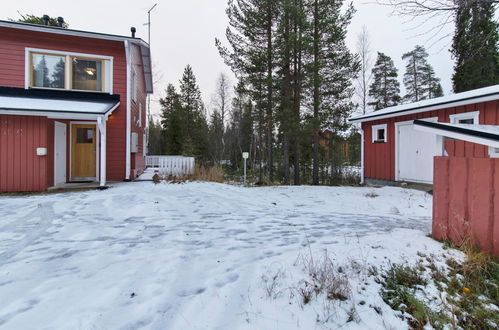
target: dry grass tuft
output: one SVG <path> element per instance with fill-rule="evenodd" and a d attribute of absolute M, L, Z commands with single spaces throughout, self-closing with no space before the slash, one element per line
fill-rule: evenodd
<path fill-rule="evenodd" d="M 217 166 L 211 167 L 205 167 L 198 165 L 196 165 L 193 175 L 188 176 L 187 180 L 194 181 L 200 181 L 213 182 L 224 183 L 224 172 L 222 168 Z"/>

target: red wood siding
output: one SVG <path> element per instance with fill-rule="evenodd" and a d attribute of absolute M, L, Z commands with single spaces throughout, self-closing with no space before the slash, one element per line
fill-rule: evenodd
<path fill-rule="evenodd" d="M 107 124 L 107 181 L 121 181 L 125 179 L 126 134 L 126 63 L 125 50 L 123 42 L 60 35 L 49 33 L 36 32 L 0 27 L 0 86 L 20 87 L 25 88 L 25 48 L 33 48 L 100 55 L 113 57 L 113 94 L 120 94 L 121 106 L 114 111 Z M 53 150 L 53 129 L 49 128 L 51 135 L 49 150 Z M 44 166 L 52 166 L 52 175 L 46 179 L 53 181 L 53 160 Z"/>
<path fill-rule="evenodd" d="M 137 45 L 133 45 L 132 50 L 132 65 L 135 70 L 137 79 L 135 85 L 137 92 L 137 96 L 136 101 L 132 101 L 131 106 L 131 131 L 138 133 L 138 153 L 132 153 L 131 179 L 133 179 L 140 175 L 145 168 L 145 157 L 143 145 L 143 138 L 145 130 L 147 117 L 146 113 L 147 111 L 147 94 L 145 90 L 145 84 L 140 49 Z M 142 106 L 141 125 L 138 125 L 140 110 L 139 112 L 140 105 Z"/>
<path fill-rule="evenodd" d="M 36 149 L 39 147 L 48 147 L 48 126 L 47 119 L 43 117 L 0 115 L 0 191 L 6 192 L 19 191 L 42 191 L 47 188 L 47 184 L 49 168 L 48 162 L 49 156 L 36 156 Z"/>
<path fill-rule="evenodd" d="M 459 157 L 435 157 L 434 171 L 435 175 L 433 205 L 433 223 L 432 236 L 438 239 L 450 239 L 458 245 L 468 238 L 486 252 L 499 255 L 499 210 L 494 206 L 499 204 L 499 159 Z"/>
<path fill-rule="evenodd" d="M 430 111 L 416 114 L 371 121 L 362 123 L 362 129 L 364 130 L 365 138 L 364 145 L 365 149 L 364 162 L 364 174 L 366 178 L 395 181 L 395 123 L 418 119 L 437 117 L 439 122 L 450 122 L 449 116 L 453 114 L 476 111 L 480 111 L 480 124 L 499 125 L 499 101 L 492 101 L 457 107 L 446 108 L 434 111 Z M 488 158 L 488 148 L 484 146 L 462 141 L 451 141 L 447 140 L 445 146 L 447 152 L 451 155 L 461 157 L 475 157 Z M 387 143 L 372 143 L 372 131 L 371 126 L 380 124 L 387 124 L 387 135 L 388 139 Z"/>

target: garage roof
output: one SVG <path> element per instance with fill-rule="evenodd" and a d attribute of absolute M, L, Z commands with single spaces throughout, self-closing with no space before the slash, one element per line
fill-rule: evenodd
<path fill-rule="evenodd" d="M 96 118 L 97 116 L 108 115 L 119 106 L 120 100 L 118 95 L 112 95 L 101 93 L 78 93 L 63 91 L 25 89 L 21 88 L 0 87 L 0 114 L 35 115 L 45 116 L 51 118 L 73 118 L 77 119 L 92 118 Z"/>
<path fill-rule="evenodd" d="M 427 100 L 408 104 L 404 104 L 372 112 L 361 116 L 350 118 L 349 122 L 354 123 L 358 123 L 405 115 L 442 109 L 452 107 L 494 100 L 499 100 L 499 85 L 492 86 L 465 92 Z"/>
<path fill-rule="evenodd" d="M 415 120 L 414 123 L 416 129 L 438 135 L 461 140 L 480 144 L 496 148 L 499 148 L 499 126 L 493 125 L 460 124 L 438 123 L 421 120 Z"/>

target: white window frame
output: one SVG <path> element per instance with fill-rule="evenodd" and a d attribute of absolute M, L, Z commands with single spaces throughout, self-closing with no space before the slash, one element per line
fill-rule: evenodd
<path fill-rule="evenodd" d="M 499 158 L 499 148 L 491 147 L 489 147 L 489 154 L 490 158 Z"/>
<path fill-rule="evenodd" d="M 113 64 L 114 58 L 111 56 L 106 56 L 102 55 L 81 53 L 62 51 L 33 48 L 25 47 L 25 89 L 47 89 L 64 90 L 80 92 L 108 93 L 113 95 Z M 31 53 L 41 53 L 51 55 L 66 56 L 65 67 L 65 88 L 61 89 L 56 88 L 36 87 L 35 86 L 31 87 Z M 104 65 L 103 80 L 104 87 L 102 91 L 81 90 L 71 89 L 70 80 L 72 62 L 70 61 L 71 57 L 76 57 L 89 58 L 103 61 Z"/>
<path fill-rule="evenodd" d="M 478 111 L 474 111 L 472 112 L 467 112 L 463 113 L 455 114 L 449 116 L 451 125 L 452 124 L 458 124 L 460 120 L 474 119 L 473 120 L 473 124 L 479 124 L 479 116 L 480 112 Z"/>
<path fill-rule="evenodd" d="M 136 77 L 136 72 L 134 68 L 132 68 L 131 85 L 131 89 L 132 99 L 135 103 L 137 100 L 137 94 Z"/>
<path fill-rule="evenodd" d="M 378 125 L 373 125 L 372 128 L 372 143 L 387 143 L 388 141 L 388 135 L 387 124 L 382 124 Z M 385 132 L 384 136 L 384 140 L 377 140 L 378 132 L 380 130 L 384 130 Z"/>
<path fill-rule="evenodd" d="M 142 103 L 139 103 L 139 112 L 138 127 L 140 127 L 141 129 L 142 125 Z"/>

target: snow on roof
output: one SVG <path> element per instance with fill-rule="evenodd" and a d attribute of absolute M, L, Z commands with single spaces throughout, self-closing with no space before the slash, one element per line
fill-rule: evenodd
<path fill-rule="evenodd" d="M 499 85 L 492 86 L 460 93 L 448 95 L 446 96 L 417 102 L 408 104 L 404 104 L 376 111 L 359 116 L 348 119 L 351 123 L 355 123 L 375 120 L 410 114 L 435 110 L 456 106 L 488 101 L 499 99 Z"/>
<path fill-rule="evenodd" d="M 499 148 L 499 126 L 493 125 L 462 124 L 440 123 L 431 122 L 423 120 L 415 120 L 414 123 L 416 129 L 439 135 L 447 137 L 485 145 L 492 147 Z"/>

